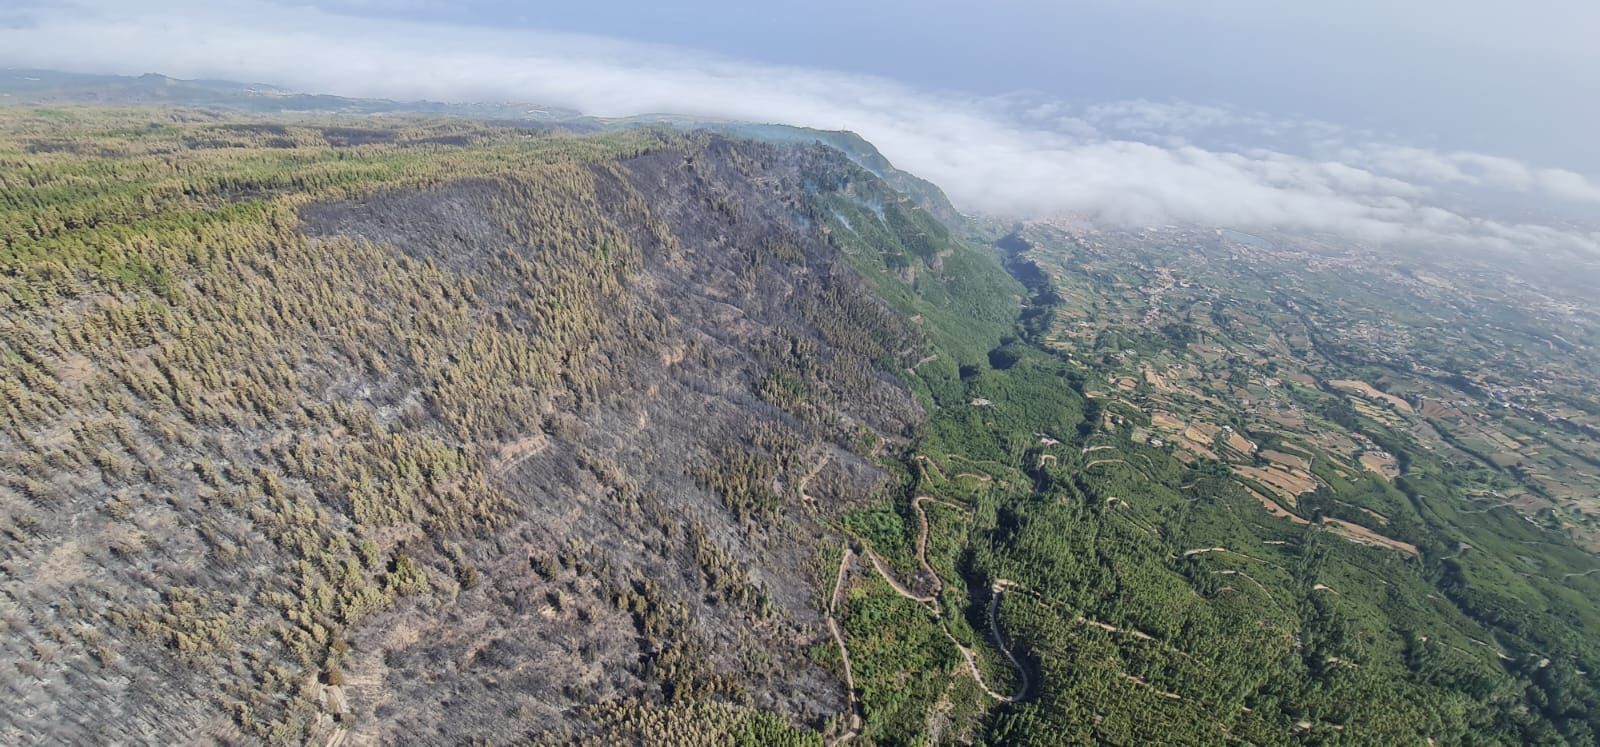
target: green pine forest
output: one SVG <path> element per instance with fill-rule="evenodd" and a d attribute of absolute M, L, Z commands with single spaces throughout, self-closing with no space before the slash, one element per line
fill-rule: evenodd
<path fill-rule="evenodd" d="M 1391 536 L 1419 547 L 1418 558 L 1271 517 L 1217 464 L 1189 464 L 1130 437 L 1145 415 L 1083 394 L 1093 370 L 1045 350 L 1025 321 L 1053 300 L 1011 277 L 983 226 L 953 224 L 825 146 L 643 127 L 579 134 L 450 118 L 233 115 L 183 109 L 0 108 L 0 631 L 0 685 L 18 705 L 0 736 L 28 735 L 41 718 L 73 723 L 94 740 L 97 704 L 145 699 L 151 737 L 167 716 L 228 742 L 319 743 L 404 712 L 411 692 L 393 680 L 483 681 L 466 665 L 371 652 L 404 649 L 422 619 L 494 627 L 474 599 L 516 599 L 514 631 L 560 623 L 624 632 L 558 656 L 560 721 L 535 706 L 437 712 L 502 724 L 490 742 L 736 744 L 1595 744 L 1600 733 L 1600 586 L 1556 580 L 1595 561 L 1563 538 L 1505 513 L 1460 514 L 1454 475 L 1404 434 L 1352 415 L 1355 425 L 1404 462 L 1396 482 L 1327 474 L 1306 506 L 1381 508 Z M 754 374 L 729 395 L 752 424 L 688 448 L 697 457 L 659 476 L 597 446 L 550 447 L 573 467 L 549 483 L 590 486 L 620 530 L 517 543 L 546 518 L 511 463 L 581 427 L 647 389 L 623 362 L 675 348 L 710 381 L 727 362 L 711 341 L 678 345 L 683 310 L 644 303 L 638 276 L 709 258 L 695 243 L 719 234 L 717 271 L 743 289 L 792 277 L 794 313 L 770 336 L 721 339 Z M 497 241 L 529 249 L 460 256 L 400 251 L 381 235 L 314 231 L 318 207 L 451 189 L 481 190 L 484 219 L 442 228 L 438 246 Z M 704 202 L 671 206 L 644 187 L 664 153 L 710 187 Z M 739 630 L 729 646 L 694 622 L 705 607 Z M 716 496 L 706 509 L 677 509 L 675 490 Z M 760 553 L 775 543 L 806 561 L 793 569 Z M 1554 574 L 1518 574 L 1524 555 L 1537 551 Z M 128 683 L 152 676 L 173 683 L 170 697 Z M 354 699 L 379 690 L 393 701 L 368 713 Z M 766 698 L 767 688 L 798 690 L 816 702 Z M 625 684 L 572 672 L 627 669 Z M 757 238 L 766 209 L 786 227 Z M 774 192 L 747 204 L 730 185 Z M 422 742 L 473 741 L 445 730 Z M 690 567 L 689 582 L 651 573 Z"/>

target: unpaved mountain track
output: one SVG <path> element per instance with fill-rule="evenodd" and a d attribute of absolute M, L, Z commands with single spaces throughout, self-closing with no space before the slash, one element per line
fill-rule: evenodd
<path fill-rule="evenodd" d="M 838 609 L 841 603 L 845 582 L 854 553 L 847 542 L 842 549 L 841 557 L 827 611 L 826 624 L 840 651 L 847 691 L 847 708 L 849 715 L 848 724 L 844 733 L 827 741 L 829 745 L 845 744 L 855 739 L 859 734 L 862 724 L 862 718 L 854 684 L 852 666 L 846 641 L 837 621 Z"/>
<path fill-rule="evenodd" d="M 816 501 L 814 497 L 806 493 L 806 489 L 811 481 L 824 469 L 831 459 L 831 454 L 824 451 L 811 470 L 796 482 L 796 491 L 802 499 L 809 505 L 814 505 Z"/>
<path fill-rule="evenodd" d="M 942 631 L 946 637 L 957 649 L 962 656 L 967 669 L 979 687 L 994 700 L 1007 703 L 1021 702 L 1026 696 L 1030 685 L 1028 675 L 1026 670 L 1008 647 L 999 629 L 997 612 L 1002 595 L 1012 582 L 1002 581 L 996 583 L 993 588 L 988 611 L 991 635 L 994 639 L 997 647 L 1016 671 L 1019 679 L 1017 693 L 1009 695 L 997 692 L 986 683 L 977 662 L 977 658 L 973 649 L 961 643 L 950 631 L 948 623 L 935 608 L 934 614 L 940 621 Z"/>
<path fill-rule="evenodd" d="M 932 597 L 937 598 L 942 591 L 942 579 L 931 566 L 927 560 L 927 544 L 929 533 L 929 523 L 926 512 L 922 507 L 922 503 L 929 502 L 943 505 L 961 510 L 970 512 L 970 508 L 956 503 L 928 496 L 916 496 L 912 502 L 912 506 L 918 517 L 919 529 L 916 551 L 920 566 L 932 581 L 933 586 Z"/>
<path fill-rule="evenodd" d="M 917 541 L 916 552 L 920 566 L 931 580 L 933 585 L 932 596 L 936 598 L 942 593 L 942 580 L 927 561 L 927 543 L 929 531 L 929 522 L 925 511 L 920 505 L 922 501 L 930 499 L 923 496 L 916 496 L 911 503 L 917 515 L 919 524 L 919 532 Z"/>
<path fill-rule="evenodd" d="M 937 475 L 940 481 L 949 481 L 943 472 L 939 465 L 931 459 L 924 455 L 916 455 L 915 460 L 922 464 L 932 473 Z"/>
<path fill-rule="evenodd" d="M 1071 614 L 1075 624 L 1093 627 L 1109 633 L 1130 636 L 1141 641 L 1152 643 L 1175 655 L 1193 660 L 1192 654 L 1176 647 L 1156 636 L 1136 628 L 1125 626 L 1121 627 L 1083 616 L 1065 609 L 1034 591 L 1007 582 L 1007 588 L 1015 591 L 1047 608 L 1065 615 Z"/>
<path fill-rule="evenodd" d="M 1018 586 L 1014 582 L 1004 579 L 998 579 L 993 583 L 989 611 L 990 635 L 996 641 L 996 646 L 1009 662 L 1018 675 L 1018 684 L 1016 694 L 1001 697 L 985 686 L 974 667 L 973 674 L 980 684 L 992 697 L 1007 702 L 1019 702 L 1028 694 L 1030 684 L 1027 670 L 1015 656 L 1000 630 L 998 618 L 998 610 L 1001 599 L 1006 590 Z"/>
<path fill-rule="evenodd" d="M 966 670 L 984 693 L 997 702 L 1016 703 L 1027 698 L 1031 683 L 1027 670 L 1012 651 L 1000 628 L 998 609 L 1006 590 L 1022 588 L 1010 580 L 999 579 L 992 585 L 988 611 L 990 636 L 1008 663 L 1017 672 L 1018 686 L 1016 692 L 1011 694 L 998 692 L 986 682 L 974 650 L 963 644 L 953 634 L 938 602 L 944 588 L 943 579 L 930 564 L 927 554 L 930 526 L 924 503 L 936 503 L 971 514 L 973 508 L 963 504 L 930 496 L 917 496 L 911 501 L 918 523 L 915 551 L 919 572 L 926 574 L 932 587 L 931 594 L 920 594 L 898 580 L 882 558 L 863 544 L 858 551 L 849 540 L 844 545 L 826 610 L 825 624 L 839 651 L 845 679 L 849 717 L 842 733 L 824 739 L 827 746 L 846 744 L 858 738 L 864 725 L 864 715 L 857 697 L 847 639 L 839 621 L 840 609 L 844 603 L 845 586 L 855 557 L 864 556 L 875 571 L 896 594 L 924 606 L 939 624 L 941 631 L 962 656 Z M 804 489 L 809 480 L 821 471 L 827 458 L 825 454 L 815 468 L 799 482 L 798 490 L 805 499 Z M 937 471 L 937 466 L 925 457 L 919 459 Z"/>
<path fill-rule="evenodd" d="M 1006 589 L 1019 588 L 1014 582 L 1003 579 L 996 581 L 993 587 L 988 611 L 990 632 L 996 646 L 1017 673 L 1019 684 L 1017 692 L 1009 695 L 995 691 L 985 682 L 974 651 L 960 642 L 950 631 L 948 621 L 937 603 L 938 595 L 942 592 L 943 582 L 928 562 L 926 552 L 928 529 L 928 521 L 921 503 L 932 502 L 970 511 L 970 507 L 927 496 L 917 496 L 911 504 L 918 516 L 919 528 L 916 550 L 919 567 L 933 579 L 934 589 L 933 595 L 919 595 L 900 582 L 877 555 L 865 547 L 862 551 L 881 578 L 900 596 L 926 606 L 933 617 L 939 621 L 942 631 L 962 655 L 968 671 L 982 690 L 993 699 L 1001 702 L 1016 703 L 1026 698 L 1030 685 L 1027 671 L 1011 650 L 1000 630 L 998 618 L 998 607 Z M 837 604 L 838 586 L 844 577 L 845 567 L 841 562 L 840 574 L 836 581 L 835 600 Z M 831 630 L 835 628 L 834 613 L 830 608 L 829 622 Z M 844 642 L 841 635 L 836 637 L 843 652 Z"/>
<path fill-rule="evenodd" d="M 932 596 L 918 595 L 899 582 L 886 567 L 884 563 L 878 555 L 870 550 L 863 550 L 874 568 L 896 593 L 905 598 L 923 604 L 933 604 L 937 599 Z"/>
<path fill-rule="evenodd" d="M 947 459 L 954 460 L 964 461 L 971 464 L 979 465 L 986 464 L 995 466 L 1004 469 L 1011 469 L 1008 465 L 1002 463 L 994 460 L 974 459 L 958 454 L 950 453 L 946 454 Z"/>
<path fill-rule="evenodd" d="M 969 506 L 929 496 L 917 496 L 911 501 L 918 523 L 915 552 L 919 570 L 928 576 L 932 585 L 931 595 L 919 594 L 898 580 L 884 561 L 872 551 L 863 547 L 860 553 L 867 557 L 875 571 L 896 594 L 928 608 L 931 615 L 940 623 L 941 631 L 961 655 L 966 669 L 983 692 L 997 702 L 1016 703 L 1026 700 L 1033 686 L 1027 670 L 1016 656 L 1001 629 L 998 614 L 999 606 L 1006 592 L 1015 590 L 1051 607 L 1055 604 L 1009 580 L 999 579 L 994 582 L 988 607 L 989 635 L 1009 666 L 1017 673 L 1017 688 L 1013 694 L 998 692 L 985 681 L 976 652 L 953 635 L 937 599 L 943 591 L 942 577 L 931 566 L 927 554 L 930 525 L 923 503 L 932 502 L 971 512 Z M 852 731 L 828 743 L 839 745 L 859 735 L 861 719 L 856 710 L 859 706 L 855 699 L 846 643 L 836 621 L 837 610 L 852 553 L 848 547 L 840 566 L 829 611 L 828 626 L 840 648 L 846 669 L 847 686 L 851 688 Z M 1142 631 L 1118 627 L 1078 616 L 1076 622 L 1160 645 L 1167 650 L 1191 659 L 1189 654 Z M 1273 565 L 1268 561 L 1221 547 L 1209 547 L 1184 552 L 1185 557 L 1222 552 Z M 1128 463 L 1124 458 L 1094 459 L 1078 468 L 1080 473 L 1097 466 Z M 1234 570 L 1227 573 L 1243 576 L 1267 593 L 1257 581 L 1241 571 Z M 917 456 L 919 460 L 938 473 L 938 466 L 925 456 Z M 1181 700 L 1179 694 L 1161 691 L 1164 697 Z M 1129 680 L 1154 687 L 1130 675 Z"/>

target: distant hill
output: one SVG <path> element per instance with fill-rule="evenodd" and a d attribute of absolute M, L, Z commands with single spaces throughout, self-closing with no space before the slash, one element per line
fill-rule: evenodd
<path fill-rule="evenodd" d="M 663 126 L 678 129 L 706 129 L 774 143 L 795 144 L 818 142 L 834 147 L 948 224 L 958 224 L 965 220 L 936 185 L 894 167 L 871 143 L 852 132 L 822 130 L 779 124 L 757 124 L 668 115 L 646 115 L 611 119 L 586 116 L 577 111 L 532 103 L 448 103 L 416 100 L 404 101 L 301 93 L 277 86 L 218 80 L 187 80 L 151 73 L 136 76 L 70 73 L 50 70 L 8 69 L 0 72 L 0 105 L 45 105 L 78 104 L 197 107 L 263 114 L 434 115 L 481 119 L 502 124 L 536 124 L 576 132 L 638 127 Z"/>
<path fill-rule="evenodd" d="M 155 105 L 212 108 L 258 113 L 399 114 L 430 114 L 485 118 L 519 119 L 533 122 L 574 120 L 581 116 L 576 112 L 516 103 L 454 104 L 424 101 L 401 101 L 300 93 L 272 85 L 216 80 L 185 80 L 154 73 L 135 76 L 69 73 L 49 70 L 9 69 L 0 72 L 0 102 L 11 105 L 91 104 L 137 106 Z"/>
<path fill-rule="evenodd" d="M 1455 258 L 1444 268 L 1279 236 L 1187 229 L 1096 231 L 1072 221 L 1023 223 L 994 247 L 970 240 L 986 229 L 853 133 L 664 116 L 603 120 L 526 105 L 455 105 L 313 96 L 228 82 L 10 72 L 0 118 L 0 707 L 0 744 L 1121 744 L 1594 744 L 1600 726 L 1600 570 L 1596 570 L 1600 330 L 1585 304 Z"/>

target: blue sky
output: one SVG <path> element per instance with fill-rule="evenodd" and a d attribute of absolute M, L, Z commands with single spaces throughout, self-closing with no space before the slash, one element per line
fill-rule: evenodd
<path fill-rule="evenodd" d="M 753 61 L 872 73 L 922 86 L 991 93 L 1030 88 L 1080 102 L 1142 98 L 1228 105 L 1388 131 L 1422 144 L 1490 151 L 1600 171 L 1600 149 L 1591 136 L 1600 106 L 1600 2 L 1562 0 L 1341 1 L 1227 0 L 1107 0 L 952 2 L 948 0 L 814 0 L 792 3 L 743 2 L 735 0 L 521 3 L 498 0 L 366 2 L 321 3 L 350 13 L 596 34 L 710 50 Z"/>
<path fill-rule="evenodd" d="M 1590 131 L 1600 112 L 1600 47 L 1589 38 L 1600 26 L 1600 3 L 1542 0 L 1379 1 L 1193 0 L 993 0 L 987 3 L 822 0 L 777 6 L 720 0 L 693 3 L 383 0 L 0 0 L 0 65 L 259 81 L 320 93 L 462 101 L 511 100 L 566 107 L 602 116 L 667 113 L 857 130 L 900 166 L 936 181 L 965 209 L 1022 217 L 1061 213 L 1132 225 L 1168 222 L 1337 233 L 1372 243 L 1465 243 L 1483 247 L 1600 256 L 1600 162 Z"/>

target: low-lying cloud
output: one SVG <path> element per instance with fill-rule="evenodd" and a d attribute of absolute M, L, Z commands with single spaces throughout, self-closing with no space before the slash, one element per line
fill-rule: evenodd
<path fill-rule="evenodd" d="M 1034 96 L 984 97 L 918 90 L 888 80 L 839 72 L 753 64 L 677 49 L 592 37 L 352 18 L 312 7 L 258 2 L 219 10 L 208 4 L 176 0 L 131 10 L 106 0 L 84 0 L 22 9 L 18 23 L 0 27 L 0 60 L 7 64 L 91 72 L 145 72 L 266 82 L 314 92 L 452 101 L 520 100 L 565 107 L 604 117 L 660 113 L 854 130 L 873 142 L 897 165 L 939 183 L 960 208 L 1020 218 L 1069 212 L 1100 221 L 1133 225 L 1176 223 L 1337 233 L 1367 242 L 1465 243 L 1487 247 L 1600 252 L 1600 234 L 1594 230 L 1485 217 L 1450 208 L 1445 192 L 1465 188 L 1509 191 L 1557 203 L 1570 215 L 1600 213 L 1600 185 L 1577 173 L 1475 153 L 1446 153 L 1388 143 L 1336 125 L 1182 104 L 1123 102 L 1081 108 Z"/>

